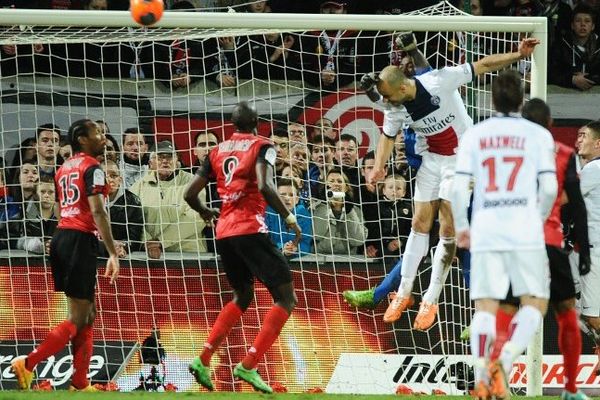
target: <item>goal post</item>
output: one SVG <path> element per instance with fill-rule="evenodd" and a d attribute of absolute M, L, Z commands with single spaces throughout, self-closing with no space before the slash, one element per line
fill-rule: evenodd
<path fill-rule="evenodd" d="M 84 116 L 107 121 L 121 146 L 122 132 L 133 125 L 142 128 L 156 140 L 172 140 L 181 154 L 184 167 L 191 167 L 194 155 L 193 132 L 214 129 L 221 140 L 231 133 L 230 112 L 239 100 L 255 101 L 261 120 L 259 134 L 266 134 L 293 121 L 300 121 L 309 129 L 321 117 L 331 119 L 337 132 L 357 137 L 360 156 L 373 149 L 381 127 L 382 111 L 355 88 L 355 81 L 334 91 L 305 82 L 302 69 L 292 78 L 275 79 L 255 73 L 224 89 L 208 77 L 214 71 L 205 67 L 194 83 L 182 89 L 136 74 L 131 76 L 105 74 L 104 65 L 92 65 L 102 72 L 75 74 L 70 67 L 37 71 L 35 62 L 24 66 L 15 62 L 14 71 L 0 75 L 1 155 L 24 151 L 23 145 L 43 123 L 57 123 L 64 132 L 70 123 Z M 376 285 L 391 268 L 385 263 L 373 261 L 351 248 L 336 254 L 314 250 L 310 257 L 300 257 L 291 261 L 299 302 L 278 342 L 259 365 L 266 380 L 287 384 L 291 391 L 305 391 L 317 387 L 324 388 L 335 378 L 344 383 L 355 376 L 358 390 L 392 393 L 396 384 L 414 385 L 416 391 L 443 388 L 454 395 L 468 391 L 444 381 L 445 376 L 468 382 L 468 373 L 460 369 L 469 349 L 459 338 L 460 331 L 469 324 L 472 309 L 460 267 L 454 265 L 440 301 L 440 314 L 435 326 L 427 332 L 413 332 L 411 322 L 417 310 L 410 310 L 397 325 L 384 325 L 382 304 L 373 311 L 351 309 L 339 297 L 344 289 L 365 289 Z M 465 14 L 444 1 L 434 6 L 405 15 L 351 15 L 194 12 L 166 12 L 154 28 L 137 27 L 127 11 L 73 11 L 0 9 L 0 46 L 83 44 L 93 44 L 103 49 L 126 44 L 137 51 L 141 44 L 193 40 L 201 42 L 224 37 L 294 32 L 300 41 L 316 30 L 350 30 L 362 33 L 362 38 L 375 40 L 375 32 L 419 31 L 419 47 L 435 67 L 457 64 L 467 51 L 472 61 L 489 54 L 514 51 L 520 34 L 541 39 L 525 69 L 529 96 L 546 100 L 547 26 L 544 17 L 476 17 Z M 130 365 L 121 364 L 136 346 L 160 329 L 167 355 L 163 361 L 167 379 L 181 390 L 198 390 L 186 370 L 187 363 L 197 354 L 220 308 L 232 296 L 218 259 L 208 251 L 187 252 L 181 249 L 166 253 L 159 259 L 149 259 L 144 252 L 133 253 L 123 261 L 123 275 L 115 287 L 98 280 L 99 313 L 96 327 L 105 357 L 97 358 L 94 371 L 100 371 L 102 362 L 120 375 L 118 383 L 129 391 L 147 370 L 134 359 Z M 9 248 L 0 252 L 0 303 L 4 315 L 0 316 L 0 357 L 4 351 L 20 352 L 42 339 L 46 329 L 61 319 L 63 302 L 54 295 L 43 255 Z M 242 390 L 231 378 L 230 368 L 250 346 L 271 300 L 266 290 L 257 286 L 256 301 L 214 359 L 215 381 L 219 390 Z M 491 114 L 490 74 L 471 85 L 464 100 L 470 115 L 476 120 Z M 541 395 L 542 333 L 529 353 L 527 395 Z M 416 287 L 427 288 L 431 266 L 425 261 L 416 280 Z M 86 60 L 86 53 L 59 53 L 56 58 L 67 63 Z M 139 65 L 153 68 L 162 63 L 154 48 Z M 52 365 L 45 365 L 40 379 L 51 377 Z M 317 52 L 314 47 L 302 49 L 301 55 Z M 457 49 L 454 60 L 447 54 L 450 47 Z M 351 71 L 357 78 L 367 69 Z M 361 200 L 346 200 L 359 208 Z M 31 311 L 28 304 L 35 304 L 40 313 Z M 14 56 L 3 54 L 0 64 Z M 361 376 L 362 367 L 370 370 L 367 376 Z M 406 235 L 397 238 L 405 244 Z M 374 359 L 364 356 L 376 352 Z M 487 45 L 476 46 L 481 39 Z M 51 361 L 58 365 L 62 358 Z"/>

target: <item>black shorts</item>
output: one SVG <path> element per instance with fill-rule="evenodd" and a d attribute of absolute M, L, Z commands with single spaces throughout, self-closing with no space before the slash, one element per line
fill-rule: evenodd
<path fill-rule="evenodd" d="M 274 288 L 283 284 L 292 282 L 292 275 L 286 259 L 271 241 L 267 234 L 259 233 L 247 235 L 237 236 L 216 240 L 216 249 L 221 258 L 227 278 L 233 289 L 242 290 L 254 283 L 254 276 L 268 288 Z"/>
<path fill-rule="evenodd" d="M 50 252 L 50 258 L 51 266 L 54 282 L 55 291 L 63 292 L 69 297 L 79 299 L 86 299 L 93 302 L 95 298 L 95 293 L 98 251 L 98 240 L 95 235 L 75 230 L 65 229 L 57 229 L 51 241 Z"/>
<path fill-rule="evenodd" d="M 568 299 L 575 298 L 576 294 L 575 286 L 567 253 L 560 248 L 554 246 L 546 245 L 546 248 L 549 261 L 550 275 L 550 301 L 555 303 L 563 301 Z M 507 298 L 500 302 L 506 304 L 519 305 L 519 299 L 512 295 L 512 288 L 509 288 Z"/>

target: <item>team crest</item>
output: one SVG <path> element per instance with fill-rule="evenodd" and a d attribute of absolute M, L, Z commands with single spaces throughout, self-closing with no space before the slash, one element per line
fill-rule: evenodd
<path fill-rule="evenodd" d="M 431 99 L 431 104 L 435 106 L 438 106 L 440 103 L 440 97 L 438 96 L 432 96 Z"/>

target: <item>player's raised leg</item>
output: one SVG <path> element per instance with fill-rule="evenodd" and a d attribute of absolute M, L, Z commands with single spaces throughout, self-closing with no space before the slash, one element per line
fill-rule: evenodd
<path fill-rule="evenodd" d="M 355 290 L 347 290 L 343 292 L 344 300 L 351 306 L 359 308 L 373 309 L 391 292 L 395 290 L 398 286 L 400 281 L 402 266 L 402 256 L 396 263 L 391 271 L 385 277 L 380 284 L 373 288 L 366 290 L 359 291 Z"/>
<path fill-rule="evenodd" d="M 400 282 L 396 296 L 389 305 L 383 317 L 384 322 L 391 323 L 397 321 L 400 317 L 403 311 L 414 303 L 412 295 L 412 289 L 419 265 L 423 257 L 427 254 L 429 247 L 429 234 L 432 225 L 434 213 L 437 209 L 437 201 L 427 202 L 415 201 L 415 212 L 413 216 L 412 228 L 407 241 L 403 255 L 403 263 Z M 417 176 L 422 173 L 423 169 L 420 169 Z"/>
<path fill-rule="evenodd" d="M 439 298 L 445 282 L 450 271 L 453 260 L 456 253 L 456 242 L 450 202 L 446 200 L 440 200 L 439 212 L 440 230 L 440 238 L 435 250 L 432 263 L 432 271 L 429 286 L 420 305 L 419 311 L 415 319 L 414 328 L 420 330 L 425 330 L 430 328 L 435 320 L 437 314 Z"/>

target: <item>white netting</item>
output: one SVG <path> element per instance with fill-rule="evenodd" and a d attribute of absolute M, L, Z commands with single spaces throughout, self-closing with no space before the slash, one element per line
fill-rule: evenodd
<path fill-rule="evenodd" d="M 333 122 L 331 136 L 352 135 L 358 144 L 359 159 L 375 148 L 383 118 L 382 111 L 354 86 L 363 73 L 382 69 L 399 55 L 389 49 L 396 31 L 327 31 L 328 42 L 321 31 L 300 30 L 263 36 L 278 29 L 236 30 L 45 27 L 21 24 L 0 28 L 1 143 L 6 183 L 0 277 L 0 353 L 3 372 L 14 355 L 26 353 L 44 337 L 49 327 L 64 319 L 65 302 L 53 291 L 48 267 L 39 247 L 23 247 L 27 223 L 39 226 L 41 221 L 10 207 L 22 206 L 18 196 L 34 199 L 32 185 L 23 193 L 18 178 L 25 180 L 22 163 L 36 150 L 40 166 L 49 160 L 39 143 L 28 141 L 42 124 L 55 123 L 64 134 L 71 122 L 84 117 L 105 121 L 122 152 L 152 151 L 141 143 L 126 143 L 126 129 L 142 132 L 145 144 L 169 139 L 176 147 L 181 161 L 181 186 L 196 160 L 196 133 L 210 130 L 220 142 L 234 131 L 228 119 L 233 106 L 241 100 L 253 101 L 260 115 L 259 134 L 273 133 L 283 142 L 281 157 L 305 177 L 314 146 L 296 146 L 290 123 L 298 120 L 309 136 L 320 131 L 322 117 Z M 439 363 L 439 357 L 468 355 L 468 347 L 458 336 L 470 319 L 470 303 L 459 266 L 454 266 L 442 295 L 438 322 L 426 333 L 410 329 L 416 312 L 413 308 L 394 326 L 381 322 L 387 299 L 374 312 L 354 309 L 342 303 L 341 292 L 347 289 L 365 289 L 376 285 L 391 268 L 399 253 L 390 249 L 385 259 L 364 257 L 364 248 L 370 244 L 382 251 L 393 239 L 406 243 L 411 198 L 391 214 L 395 221 L 377 216 L 384 194 L 368 199 L 358 187 L 349 187 L 355 196 L 343 199 L 348 221 L 351 213 L 358 223 L 335 230 L 339 216 L 318 201 L 325 191 L 305 178 L 300 197 L 314 216 L 308 225 L 316 235 L 312 253 L 291 261 L 299 303 L 278 341 L 258 367 L 267 381 L 284 383 L 292 392 L 326 387 L 337 365 L 351 377 L 363 372 L 357 365 L 340 358 L 341 353 L 401 354 L 386 367 L 376 362 L 369 364 L 374 383 L 349 387 L 357 390 L 391 392 L 399 382 L 420 390 L 463 391 L 469 372 L 463 361 Z M 100 381 L 115 377 L 123 390 L 131 390 L 150 374 L 151 366 L 138 357 L 135 346 L 152 336 L 153 329 L 159 329 L 165 354 L 157 372 L 180 390 L 198 390 L 187 370 L 187 363 L 199 352 L 220 309 L 232 296 L 203 224 L 181 201 L 183 186 L 172 189 L 141 183 L 131 188 L 140 197 L 145 224 L 143 237 L 130 237 L 137 222 L 130 214 L 112 224 L 123 232 L 132 256 L 122 260 L 122 275 L 116 287 L 99 278 L 96 335 L 97 356 L 91 369 L 102 371 L 91 378 Z M 430 30 L 417 33 L 419 47 L 433 68 L 476 60 L 487 54 L 513 51 L 518 36 L 510 33 L 435 32 Z M 231 379 L 231 369 L 249 348 L 272 301 L 266 289 L 257 286 L 256 301 L 213 359 L 215 381 L 219 390 L 243 389 Z M 477 119 L 489 114 L 491 106 L 487 75 L 461 91 L 470 114 Z M 57 386 L 67 381 L 66 367 L 53 369 L 64 358 L 38 367 L 39 379 L 55 378 Z M 148 169 L 119 161 L 116 168 L 126 180 L 146 175 Z M 462 12 L 443 2 L 415 15 L 460 16 Z M 138 243 L 162 240 L 164 251 L 159 259 L 149 259 Z M 429 261 L 423 263 L 414 289 L 418 299 L 429 283 Z M 353 185 L 363 181 L 361 167 L 343 167 Z M 415 172 L 403 166 L 390 171 L 411 182 Z M 329 84 L 320 72 L 334 62 L 335 80 Z M 352 153 L 352 141 L 342 141 L 337 151 L 343 163 L 345 152 Z M 364 206 L 376 207 L 375 220 L 366 221 Z M 198 153 L 214 137 L 203 134 Z M 11 380 L 1 380 L 2 388 L 12 387 Z M 360 226 L 371 226 L 371 230 L 360 232 Z M 119 371 L 123 359 L 128 365 Z"/>

